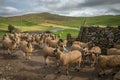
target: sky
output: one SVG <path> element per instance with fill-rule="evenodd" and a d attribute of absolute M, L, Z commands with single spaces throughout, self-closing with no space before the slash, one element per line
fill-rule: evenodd
<path fill-rule="evenodd" d="M 65 16 L 76 16 L 74 17 L 81 16 L 91 16 L 108 15 L 120 15 L 120 0 L 0 0 L 0 16 L 14 16 L 26 14 L 35 13 L 49 12 L 49 13 L 62 15 Z"/>

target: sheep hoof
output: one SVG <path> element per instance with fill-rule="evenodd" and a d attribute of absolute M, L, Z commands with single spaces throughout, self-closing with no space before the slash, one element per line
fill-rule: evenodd
<path fill-rule="evenodd" d="M 61 73 L 61 71 L 56 72 L 59 73 Z"/>
<path fill-rule="evenodd" d="M 81 70 L 78 69 L 75 71 L 79 72 Z"/>
<path fill-rule="evenodd" d="M 66 76 L 68 76 L 68 73 L 66 73 Z"/>
<path fill-rule="evenodd" d="M 105 75 L 105 73 L 101 74 L 98 74 L 98 77 L 104 77 Z"/>
<path fill-rule="evenodd" d="M 77 72 L 81 71 L 79 69 L 75 68 L 75 71 Z"/>
<path fill-rule="evenodd" d="M 115 73 L 112 73 L 112 77 L 113 76 L 117 73 L 113 72 Z"/>

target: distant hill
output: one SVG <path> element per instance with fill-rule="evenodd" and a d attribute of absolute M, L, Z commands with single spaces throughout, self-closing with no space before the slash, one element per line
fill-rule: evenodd
<path fill-rule="evenodd" d="M 82 25 L 85 19 L 86 21 L 86 25 L 105 25 L 105 26 L 107 25 L 116 26 L 120 25 L 120 15 L 112 16 L 114 15 L 105 15 L 101 16 L 89 17 L 74 17 L 62 16 L 54 14 L 46 13 L 38 13 L 34 14 L 28 14 L 20 16 L 6 17 L 0 17 L 0 27 L 7 26 L 9 24 L 17 26 L 31 26 L 38 25 L 42 23 L 49 23 L 62 25 L 74 27 L 78 27 Z"/>

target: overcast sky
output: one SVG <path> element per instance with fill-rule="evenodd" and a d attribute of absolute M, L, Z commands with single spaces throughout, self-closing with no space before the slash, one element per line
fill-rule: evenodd
<path fill-rule="evenodd" d="M 120 15 L 120 0 L 0 0 L 0 16 L 12 16 L 25 14 L 32 13 L 36 13 L 47 12 L 51 13 L 56 14 L 67 16 L 89 16 L 106 15 Z"/>

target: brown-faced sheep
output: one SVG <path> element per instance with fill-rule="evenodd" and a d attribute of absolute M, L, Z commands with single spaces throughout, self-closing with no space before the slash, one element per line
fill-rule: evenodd
<path fill-rule="evenodd" d="M 120 55 L 115 56 L 117 55 L 100 55 L 98 58 L 97 67 L 100 71 L 99 75 L 105 74 L 105 70 L 107 69 L 114 68 L 120 68 Z"/>
<path fill-rule="evenodd" d="M 33 51 L 33 47 L 31 43 L 31 42 L 22 41 L 20 47 L 21 45 L 21 49 L 25 54 L 27 60 L 32 58 L 30 56 L 30 55 Z"/>
<path fill-rule="evenodd" d="M 13 51 L 14 50 L 16 49 L 17 45 L 16 39 L 15 38 L 11 40 L 7 35 L 4 35 L 3 37 L 2 44 L 3 48 L 4 48 L 8 50 L 8 54 L 11 54 Z"/>
<path fill-rule="evenodd" d="M 47 65 L 47 60 L 48 56 L 51 57 L 55 57 L 55 55 L 53 53 L 55 49 L 56 48 L 53 48 L 46 45 L 48 44 L 44 44 L 43 51 L 42 49 L 44 60 L 45 58 L 45 65 Z"/>
<path fill-rule="evenodd" d="M 68 73 L 68 68 L 71 63 L 77 63 L 79 68 L 80 68 L 80 66 L 82 58 L 82 53 L 80 51 L 76 50 L 66 53 L 63 53 L 63 52 L 58 49 L 60 48 L 58 48 L 54 50 L 54 53 L 57 59 L 59 59 L 59 70 L 61 66 L 64 67 L 62 66 L 66 67 L 66 76 Z M 60 70 L 59 71 L 60 73 Z"/>
<path fill-rule="evenodd" d="M 88 56 L 88 60 L 91 64 L 91 68 L 93 66 L 95 66 L 98 56 L 101 54 L 101 48 L 99 46 L 95 46 L 93 47 L 89 50 L 86 51 L 86 55 L 88 55 L 87 58 Z"/>

